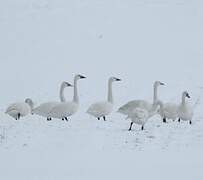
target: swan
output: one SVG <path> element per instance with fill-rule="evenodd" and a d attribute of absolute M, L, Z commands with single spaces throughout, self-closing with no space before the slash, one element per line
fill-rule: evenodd
<path fill-rule="evenodd" d="M 47 102 L 45 103 L 44 103 L 34 109 L 33 109 L 32 113 L 35 114 L 39 115 L 40 116 L 46 117 L 49 122 L 52 119 L 48 117 L 48 113 L 50 112 L 52 108 L 56 106 L 59 102 Z M 70 83 L 66 82 L 62 82 L 60 89 L 60 95 L 59 93 L 60 99 L 61 102 L 65 102 L 66 100 L 64 95 L 64 91 L 66 87 L 72 87 L 72 85 Z"/>
<path fill-rule="evenodd" d="M 166 123 L 166 119 L 172 119 L 174 122 L 178 117 L 178 105 L 177 105 L 174 103 L 166 103 L 164 104 L 163 102 L 159 101 L 156 103 L 160 106 L 160 110 L 159 108 L 158 112 L 163 120 L 164 123 Z"/>
<path fill-rule="evenodd" d="M 32 110 L 34 106 L 34 104 L 32 100 L 28 98 L 28 99 L 25 100 L 25 102 L 14 103 L 10 105 L 7 109 L 5 113 L 9 115 L 15 119 L 18 120 L 22 117 L 26 116 L 31 113 Z"/>
<path fill-rule="evenodd" d="M 119 108 L 118 112 L 125 115 L 129 116 L 129 114 L 131 114 L 135 108 L 137 108 L 146 109 L 149 113 L 150 111 L 149 117 L 152 117 L 155 113 L 156 115 L 157 106 L 156 102 L 158 101 L 158 87 L 161 86 L 165 85 L 165 84 L 159 81 L 156 81 L 154 84 L 154 91 L 153 104 L 150 103 L 150 102 L 143 100 L 137 100 L 131 101 Z"/>
<path fill-rule="evenodd" d="M 186 98 L 190 98 L 190 96 L 188 92 L 186 91 L 185 90 L 182 94 L 182 101 L 180 105 L 178 107 L 178 113 L 179 121 L 178 119 L 179 123 L 181 120 L 185 121 L 189 121 L 190 124 L 192 124 L 193 113 L 193 109 L 191 105 L 186 102 Z"/>
<path fill-rule="evenodd" d="M 131 122 L 129 130 L 130 132 L 132 129 L 132 127 L 134 123 L 142 126 L 141 129 L 142 130 L 144 130 L 144 126 L 147 121 L 149 118 L 149 114 L 150 114 L 148 110 L 143 108 L 138 108 L 140 107 L 136 108 L 135 108 L 127 118 L 128 120 L 128 118 L 131 119 Z"/>
<path fill-rule="evenodd" d="M 114 103 L 113 98 L 112 87 L 112 83 L 116 81 L 121 81 L 121 79 L 115 77 L 111 77 L 110 79 L 109 77 L 108 84 L 108 96 L 107 101 L 102 102 L 98 102 L 94 104 L 91 105 L 87 111 L 87 113 L 95 117 L 96 117 L 99 121 L 102 116 L 105 122 L 106 119 L 106 116 L 110 114 L 111 112 L 112 114 Z"/>
<path fill-rule="evenodd" d="M 59 103 L 51 109 L 48 115 L 49 118 L 53 118 L 62 119 L 62 120 L 67 119 L 78 111 L 79 107 L 79 102 L 78 91 L 77 84 L 78 80 L 87 78 L 81 75 L 75 75 L 74 80 L 74 93 L 73 100 L 70 102 L 63 102 Z"/>

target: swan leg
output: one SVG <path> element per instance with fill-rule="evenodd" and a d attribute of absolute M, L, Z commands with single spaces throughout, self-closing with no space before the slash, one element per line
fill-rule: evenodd
<path fill-rule="evenodd" d="M 69 121 L 67 117 L 64 118 L 66 119 L 64 120 Z"/>
<path fill-rule="evenodd" d="M 178 121 L 180 124 L 181 119 L 179 117 Z"/>
<path fill-rule="evenodd" d="M 19 120 L 21 115 L 20 114 L 19 112 L 17 115 L 17 120 Z"/>
<path fill-rule="evenodd" d="M 64 121 L 64 118 L 62 118 L 62 121 Z"/>
<path fill-rule="evenodd" d="M 96 118 L 99 120 L 100 120 L 100 117 Z"/>
<path fill-rule="evenodd" d="M 189 124 L 192 125 L 192 121 L 190 120 Z"/>
<path fill-rule="evenodd" d="M 165 116 L 163 119 L 163 123 L 166 123 L 167 122 Z"/>
<path fill-rule="evenodd" d="M 104 121 L 106 121 L 106 117 L 104 115 L 103 117 Z"/>
<path fill-rule="evenodd" d="M 131 131 L 132 130 L 133 122 L 131 122 L 130 127 L 128 131 Z"/>
<path fill-rule="evenodd" d="M 51 121 L 52 119 L 48 117 L 47 120 L 47 121 Z"/>
<path fill-rule="evenodd" d="M 141 128 L 142 132 L 144 129 L 144 124 Z"/>

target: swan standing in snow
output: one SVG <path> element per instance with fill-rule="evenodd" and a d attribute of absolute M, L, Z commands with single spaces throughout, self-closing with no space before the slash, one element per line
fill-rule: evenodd
<path fill-rule="evenodd" d="M 28 98 L 28 99 L 25 100 L 25 102 L 11 104 L 7 109 L 5 113 L 9 115 L 15 119 L 18 120 L 22 117 L 26 116 L 31 113 L 32 110 L 34 106 L 34 104 L 32 100 Z"/>
<path fill-rule="evenodd" d="M 178 105 L 177 105 L 174 103 L 166 103 L 164 104 L 163 102 L 159 101 L 156 103 L 160 106 L 160 110 L 159 108 L 158 112 L 163 120 L 163 121 L 165 124 L 167 119 L 172 119 L 174 122 L 178 117 Z"/>
<path fill-rule="evenodd" d="M 148 119 L 157 113 L 157 109 L 158 93 L 158 87 L 164 85 L 166 85 L 165 84 L 159 81 L 156 81 L 154 84 L 154 91 L 153 104 L 150 103 L 150 102 L 143 100 L 137 100 L 131 101 L 126 104 L 120 108 L 119 108 L 118 112 L 122 114 L 127 115 L 128 116 L 127 120 L 129 117 L 132 121 L 130 125 L 129 131 L 131 131 L 132 127 L 132 126 L 134 123 L 142 125 L 142 130 L 144 130 L 144 126 Z"/>
<path fill-rule="evenodd" d="M 112 83 L 116 81 L 120 81 L 122 80 L 115 77 L 111 77 L 110 79 L 109 77 L 108 84 L 108 96 L 107 101 L 102 102 L 98 102 L 94 104 L 91 105 L 87 111 L 87 113 L 95 117 L 96 117 L 99 121 L 102 116 L 105 122 L 106 119 L 106 116 L 110 114 L 111 112 L 112 114 L 114 103 L 112 89 Z"/>
<path fill-rule="evenodd" d="M 33 109 L 32 113 L 35 114 L 39 115 L 40 116 L 46 117 L 49 122 L 51 119 L 52 118 L 48 117 L 49 112 L 58 104 L 60 103 L 58 102 L 46 102 L 48 103 L 44 103 L 34 109 Z M 65 99 L 64 91 L 66 87 L 72 87 L 72 85 L 70 83 L 66 82 L 62 82 L 60 89 L 60 95 L 59 93 L 61 103 L 62 102 L 66 102 L 66 97 Z M 68 120 L 67 118 L 66 120 Z"/>
<path fill-rule="evenodd" d="M 178 120 L 180 123 L 180 120 L 187 121 L 189 121 L 190 124 L 192 124 L 193 113 L 193 109 L 192 106 L 191 106 L 186 102 L 186 98 L 190 98 L 190 96 L 188 92 L 186 91 L 182 93 L 182 101 L 178 108 L 178 114 L 179 120 Z"/>
<path fill-rule="evenodd" d="M 54 107 L 51 110 L 48 114 L 48 117 L 52 118 L 63 119 L 61 120 L 67 119 L 78 111 L 79 107 L 79 100 L 77 84 L 78 80 L 86 78 L 87 77 L 85 77 L 81 75 L 76 75 L 74 78 L 74 93 L 73 100 L 70 102 L 62 102 L 58 104 Z"/>
<path fill-rule="evenodd" d="M 132 127 L 134 123 L 142 126 L 141 129 L 142 130 L 144 130 L 144 126 L 147 121 L 149 117 L 149 113 L 148 110 L 147 110 L 143 108 L 135 108 L 132 112 L 128 117 L 130 119 L 131 119 L 132 122 L 131 122 L 129 130 L 130 132 L 132 129 Z"/>
<path fill-rule="evenodd" d="M 154 84 L 154 91 L 153 104 L 152 104 L 149 102 L 145 100 L 137 100 L 131 101 L 126 104 L 123 106 L 119 108 L 118 112 L 125 115 L 129 116 L 134 110 L 136 108 L 146 109 L 149 113 L 150 112 L 149 116 L 151 117 L 152 116 L 155 114 L 156 114 L 157 108 L 157 103 L 156 103 L 158 100 L 158 87 L 163 85 L 165 84 L 159 81 L 156 81 Z"/>

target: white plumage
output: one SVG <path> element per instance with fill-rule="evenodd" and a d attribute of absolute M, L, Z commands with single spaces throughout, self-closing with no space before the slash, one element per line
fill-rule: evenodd
<path fill-rule="evenodd" d="M 30 99 L 26 99 L 25 102 L 14 103 L 10 105 L 7 109 L 5 113 L 9 115 L 15 119 L 18 120 L 22 117 L 26 116 L 31 113 L 32 109 L 34 105 L 33 106 L 33 101 Z"/>
<path fill-rule="evenodd" d="M 144 109 L 151 113 L 149 116 L 152 116 L 157 113 L 157 106 L 156 102 L 158 101 L 158 88 L 160 85 L 164 85 L 165 84 L 159 81 L 156 81 L 154 84 L 154 92 L 153 103 L 151 103 L 145 100 L 137 100 L 131 101 L 126 104 L 123 106 L 119 108 L 118 112 L 122 114 L 127 115 L 127 116 L 131 114 L 134 109 L 139 108 Z"/>
<path fill-rule="evenodd" d="M 131 119 L 132 122 L 131 123 L 129 130 L 130 131 L 132 130 L 132 126 L 134 123 L 142 126 L 142 130 L 144 130 L 144 126 L 147 121 L 149 118 L 149 111 L 145 109 L 141 108 L 135 108 L 128 117 L 130 119 Z"/>
<path fill-rule="evenodd" d="M 190 98 L 190 96 L 188 92 L 186 91 L 182 93 L 182 101 L 178 108 L 179 123 L 181 121 L 179 120 L 188 121 L 189 121 L 190 124 L 192 124 L 193 112 L 193 107 L 189 104 L 186 102 L 186 98 Z"/>
<path fill-rule="evenodd" d="M 166 123 L 166 119 L 170 119 L 174 121 L 178 118 L 178 105 L 177 105 L 174 103 L 166 103 L 164 104 L 160 101 L 157 102 L 157 103 L 160 107 L 159 111 L 158 111 L 163 120 L 164 123 Z"/>
<path fill-rule="evenodd" d="M 53 118 L 61 119 L 64 120 L 64 119 L 68 120 L 67 118 L 71 116 L 77 112 L 79 108 L 79 100 L 77 86 L 77 82 L 80 78 L 81 79 L 87 78 L 81 75 L 76 75 L 74 78 L 74 92 L 73 101 L 69 102 L 65 102 L 59 103 L 54 107 L 51 110 L 48 114 L 48 117 Z"/>
<path fill-rule="evenodd" d="M 99 119 L 102 117 L 103 117 L 105 121 L 106 120 L 106 116 L 112 113 L 114 104 L 113 98 L 112 87 L 112 83 L 116 81 L 120 81 L 122 80 L 114 77 L 110 77 L 112 78 L 109 78 L 108 83 L 108 97 L 107 101 L 102 102 L 98 102 L 94 104 L 91 105 L 87 111 L 87 113 Z"/>
<path fill-rule="evenodd" d="M 46 120 L 51 120 L 50 117 L 48 117 L 49 114 L 52 109 L 56 106 L 60 104 L 60 102 L 47 102 L 45 103 L 44 103 L 34 109 L 33 109 L 32 113 L 35 114 L 39 115 L 40 116 L 45 117 L 48 119 Z M 62 82 L 60 90 L 60 100 L 61 102 L 65 102 L 66 100 L 64 95 L 64 91 L 66 87 L 72 87 L 72 85 L 70 83 L 66 82 Z"/>

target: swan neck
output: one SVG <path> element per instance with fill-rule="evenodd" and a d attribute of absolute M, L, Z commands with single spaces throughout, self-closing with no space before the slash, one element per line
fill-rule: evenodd
<path fill-rule="evenodd" d="M 60 101 L 62 102 L 66 102 L 66 99 L 64 93 L 65 88 L 62 83 L 60 90 Z"/>
<path fill-rule="evenodd" d="M 154 87 L 154 91 L 153 104 L 157 104 L 156 103 L 158 100 L 158 86 L 156 84 Z"/>
<path fill-rule="evenodd" d="M 184 94 L 182 96 L 182 105 L 185 105 L 186 103 L 186 98 Z"/>
<path fill-rule="evenodd" d="M 74 92 L 73 101 L 77 103 L 79 103 L 78 90 L 77 84 L 77 80 L 75 77 L 74 82 Z"/>
<path fill-rule="evenodd" d="M 113 99 L 112 86 L 112 81 L 109 80 L 108 85 L 108 102 L 113 103 Z"/>

